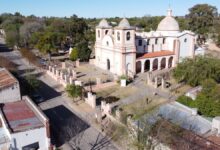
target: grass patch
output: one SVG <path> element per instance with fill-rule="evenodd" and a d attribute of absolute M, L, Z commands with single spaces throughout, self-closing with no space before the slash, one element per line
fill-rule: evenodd
<path fill-rule="evenodd" d="M 128 114 L 133 114 L 133 117 L 135 120 L 140 118 L 141 117 L 145 114 L 152 111 L 153 110 L 163 103 L 167 101 L 166 100 L 162 98 L 154 97 L 156 98 L 149 98 L 149 102 L 148 105 L 146 99 L 144 99 L 137 101 L 134 103 L 127 105 L 125 105 L 122 109 Z"/>

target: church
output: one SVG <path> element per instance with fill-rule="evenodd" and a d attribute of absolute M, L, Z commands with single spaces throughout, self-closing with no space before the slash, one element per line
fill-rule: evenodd
<path fill-rule="evenodd" d="M 95 65 L 105 70 L 108 70 L 114 74 L 119 75 L 127 75 L 132 77 L 136 74 L 146 72 L 172 68 L 176 66 L 178 62 L 182 59 L 188 57 L 192 58 L 196 55 L 195 45 L 196 37 L 194 33 L 190 31 L 180 31 L 179 24 L 175 19 L 172 14 L 172 10 L 168 8 L 166 17 L 160 22 L 158 26 L 156 31 L 144 32 L 139 32 L 136 28 L 131 26 L 126 18 L 122 19 L 119 24 L 115 27 L 110 26 L 106 19 L 102 19 L 98 26 L 96 28 L 95 58 Z"/>

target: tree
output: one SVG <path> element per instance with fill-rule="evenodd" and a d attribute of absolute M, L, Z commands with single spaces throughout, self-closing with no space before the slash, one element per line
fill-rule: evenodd
<path fill-rule="evenodd" d="M 208 56 L 199 56 L 193 59 L 188 59 L 190 58 L 183 59 L 183 61 L 177 65 L 177 66 L 174 70 L 173 75 L 178 81 L 182 81 L 193 86 L 201 85 L 204 80 L 209 78 L 214 80 L 219 83 L 220 79 L 220 60 L 216 58 Z"/>
<path fill-rule="evenodd" d="M 31 93 L 32 91 L 37 89 L 38 87 L 39 89 L 40 84 L 39 80 L 37 80 L 36 76 L 31 74 L 30 74 L 26 76 L 25 77 L 25 78 L 27 86 L 28 93 Z"/>
<path fill-rule="evenodd" d="M 72 85 L 67 85 L 66 89 L 65 90 L 68 94 L 68 96 L 72 98 L 76 98 L 82 96 L 82 87 L 80 86 L 75 85 L 71 84 Z"/>
<path fill-rule="evenodd" d="M 70 60 L 75 61 L 78 59 L 78 49 L 77 48 L 73 48 L 73 49 L 70 55 Z"/>
<path fill-rule="evenodd" d="M 37 22 L 25 22 L 20 28 L 20 35 L 21 39 L 20 43 L 21 42 L 23 46 L 27 47 L 29 45 L 32 34 L 43 30 L 43 25 L 41 23 Z"/>
<path fill-rule="evenodd" d="M 88 127 L 88 125 L 83 121 L 78 118 L 75 120 L 74 120 L 71 118 L 70 118 L 66 120 L 66 125 L 62 128 L 62 132 L 64 136 L 61 138 L 65 138 L 65 139 L 68 143 L 71 148 L 75 150 L 81 150 L 80 145 L 82 141 L 84 134 L 85 129 L 89 128 Z"/>
<path fill-rule="evenodd" d="M 60 33 L 52 32 L 47 32 L 43 34 L 41 34 L 41 35 L 36 46 L 42 53 L 45 53 L 56 52 L 59 47 L 60 47 L 62 42 L 64 38 L 64 34 Z"/>
<path fill-rule="evenodd" d="M 194 108 L 198 108 L 199 113 L 203 115 L 208 117 L 212 117 L 219 116 L 220 114 L 220 95 L 219 90 L 220 92 L 220 86 L 212 79 L 207 79 L 202 82 L 202 90 L 194 101 L 189 98 L 185 96 L 180 96 L 177 101 L 187 106 Z"/>
<path fill-rule="evenodd" d="M 214 6 L 213 6 L 206 4 L 198 4 L 189 9 L 189 15 L 188 13 L 187 18 L 189 18 L 189 28 L 193 31 L 197 33 L 202 35 L 206 34 L 211 30 L 209 29 L 213 26 L 214 18 L 218 15 L 217 10 L 218 9 Z"/>
<path fill-rule="evenodd" d="M 83 40 L 79 43 L 78 43 L 76 47 L 77 47 L 78 51 L 78 56 L 81 61 L 88 61 L 90 57 L 91 51 L 88 47 L 88 42 L 85 40 Z"/>

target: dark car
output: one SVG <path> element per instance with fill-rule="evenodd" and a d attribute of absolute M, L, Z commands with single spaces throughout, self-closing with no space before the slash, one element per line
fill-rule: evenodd
<path fill-rule="evenodd" d="M 32 100 L 37 104 L 38 104 L 44 101 L 44 99 L 40 94 L 36 93 L 35 93 L 31 95 Z"/>

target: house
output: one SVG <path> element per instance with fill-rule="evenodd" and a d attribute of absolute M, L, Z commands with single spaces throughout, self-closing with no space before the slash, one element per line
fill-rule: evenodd
<path fill-rule="evenodd" d="M 0 68 L 0 103 L 14 102 L 15 101 L 21 100 L 20 87 L 18 80 L 7 70 L 4 68 Z"/>
<path fill-rule="evenodd" d="M 32 101 L 30 98 L 25 96 L 26 97 L 22 97 L 22 100 L 14 102 L 10 102 L 2 104 L 1 103 L 0 120 L 0 150 L 45 150 L 50 149 L 50 139 L 49 122 L 47 118 L 38 108 Z"/>

